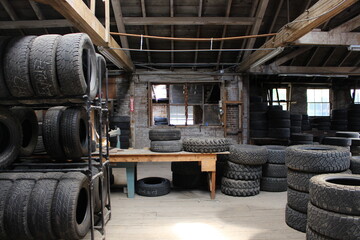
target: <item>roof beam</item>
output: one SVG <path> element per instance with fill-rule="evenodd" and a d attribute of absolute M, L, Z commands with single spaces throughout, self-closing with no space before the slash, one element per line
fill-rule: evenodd
<path fill-rule="evenodd" d="M 14 21 L 0 21 L 0 29 L 20 29 L 18 28 L 27 29 L 48 28 L 57 28 L 72 27 L 75 25 L 66 19 L 57 19 L 55 20 L 34 20 Z"/>
<path fill-rule="evenodd" d="M 145 19 L 146 17 L 146 10 L 145 1 L 143 0 L 141 0 L 141 3 L 142 17 L 143 15 L 142 19 Z M 145 38 L 145 41 L 148 49 L 150 49 L 150 42 L 149 38 Z M 144 28 L 145 35 L 149 35 L 148 26 L 145 25 Z M 147 51 L 148 63 L 151 63 L 151 54 L 152 53 L 148 52 Z M 126 19 L 124 18 L 123 18 L 124 20 Z"/>
<path fill-rule="evenodd" d="M 256 18 L 248 17 L 124 17 L 123 19 L 125 25 L 252 25 L 256 22 Z"/>
<path fill-rule="evenodd" d="M 45 20 L 45 18 L 41 10 L 38 5 L 38 3 L 33 1 L 34 0 L 29 0 L 29 2 L 32 8 L 35 13 L 35 14 L 39 20 Z M 47 34 L 49 33 L 47 29 L 45 27 L 44 29 L 45 33 Z"/>
<path fill-rule="evenodd" d="M 279 66 L 296 57 L 311 49 L 311 47 L 304 47 L 300 48 L 287 54 L 273 62 L 272 65 L 276 65 Z"/>
<path fill-rule="evenodd" d="M 95 45 L 100 46 L 107 48 L 108 52 L 121 64 L 125 70 L 130 71 L 134 71 L 134 66 L 132 62 L 128 56 L 121 49 L 119 45 L 113 37 L 109 36 L 109 42 L 107 42 L 106 29 L 91 11 L 83 1 L 56 0 L 37 0 L 35 1 L 50 5 L 67 19 L 73 23 L 75 27 L 79 30 L 88 34 L 92 40 Z"/>
<path fill-rule="evenodd" d="M 332 75 L 348 75 L 359 76 L 360 74 L 360 67 L 325 67 L 293 66 L 281 66 L 265 65 L 267 66 L 262 65 L 264 66 L 259 66 L 255 68 L 250 69 L 250 73 L 257 74 L 273 75 L 284 74 L 311 74 Z"/>
<path fill-rule="evenodd" d="M 120 0 L 111 0 L 112 5 L 116 23 L 118 31 L 118 32 L 122 33 L 126 33 L 125 24 L 124 26 L 122 11 Z M 121 46 L 124 48 L 129 48 L 129 45 L 127 36 L 120 36 Z M 129 51 L 125 51 L 128 56 L 130 56 L 130 52 Z M 94 1 L 96 0 L 92 0 Z"/>
<path fill-rule="evenodd" d="M 360 25 L 360 15 L 356 16 L 358 17 L 355 17 L 348 21 L 335 28 L 330 31 L 331 33 L 335 33 L 350 32 L 355 29 L 359 27 Z"/>
<path fill-rule="evenodd" d="M 343 33 L 335 32 L 325 32 L 313 31 L 309 33 L 308 33 L 294 42 L 294 45 L 327 45 L 338 46 L 359 45 L 360 43 L 360 33 L 354 32 L 347 33 L 341 32 Z"/>
<path fill-rule="evenodd" d="M 287 44 L 295 41 L 303 36 L 309 32 L 313 29 L 319 26 L 327 21 L 358 1 L 359 0 L 344 0 L 339 4 L 339 0 L 320 0 L 313 5 L 310 9 L 302 14 L 292 22 L 283 27 L 279 33 L 274 37 L 267 41 L 261 48 L 275 48 L 287 45 Z M 240 64 L 236 70 L 240 72 L 248 70 L 253 63 L 266 56 L 272 51 L 270 49 L 265 51 L 256 51 L 246 58 Z"/>
<path fill-rule="evenodd" d="M 277 8 L 274 16 L 270 27 L 268 32 L 271 33 L 272 33 L 276 22 L 280 12 L 281 11 L 284 0 L 280 0 L 279 4 L 278 2 L 278 6 Z M 270 37 L 267 37 L 266 40 L 267 41 Z"/>
<path fill-rule="evenodd" d="M 232 3 L 232 0 L 228 0 L 228 2 L 226 10 L 225 16 L 227 19 L 230 15 Z M 219 67 L 219 66 L 221 58 L 222 51 L 220 51 L 218 52 L 217 61 L 217 66 L 216 68 L 218 71 Z M 222 36 L 222 38 L 225 38 L 227 30 L 227 25 L 224 25 Z M 225 41 L 221 40 L 220 45 L 220 49 L 222 49 L 224 44 L 224 42 Z"/>
<path fill-rule="evenodd" d="M 12 21 L 16 21 L 20 19 L 19 18 L 16 13 L 14 9 L 10 4 L 8 0 L 0 0 L 0 2 L 4 8 L 7 13 L 10 17 Z M 25 35 L 24 31 L 20 29 L 21 30 L 19 30 L 22 35 Z"/>
<path fill-rule="evenodd" d="M 202 15 L 203 4 L 203 0 L 199 0 L 198 17 L 200 18 Z M 196 51 L 194 57 L 194 62 L 196 66 L 198 59 L 198 53 L 200 53 Z M 200 36 L 201 26 L 199 25 L 198 24 L 197 33 L 196 37 L 199 38 L 200 38 Z M 195 50 L 199 49 L 199 41 L 196 41 Z M 195 70 L 195 67 L 194 68 Z"/>

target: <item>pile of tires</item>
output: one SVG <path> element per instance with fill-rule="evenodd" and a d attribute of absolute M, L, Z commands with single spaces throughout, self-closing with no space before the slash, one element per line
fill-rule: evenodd
<path fill-rule="evenodd" d="M 285 220 L 287 225 L 294 229 L 302 232 L 306 232 L 307 214 L 309 199 L 309 182 L 312 177 L 320 174 L 329 173 L 337 173 L 346 171 L 350 166 L 350 153 L 348 149 L 342 147 L 325 145 L 297 145 L 295 146 L 291 146 L 286 149 L 285 158 L 286 166 L 288 167 L 287 178 L 288 184 L 287 199 L 287 203 L 285 215 Z"/>
<path fill-rule="evenodd" d="M 313 177 L 310 181 L 309 189 L 310 193 L 310 201 L 308 208 L 307 239 L 311 240 L 320 239 L 360 239 L 360 201 L 360 175 L 338 174 L 326 174 Z"/>
<path fill-rule="evenodd" d="M 81 239 L 85 237 L 89 230 L 91 221 L 89 191 L 89 184 L 88 179 L 83 173 L 72 173 L 52 172 L 50 173 L 4 173 L 0 174 L 0 239 Z"/>
<path fill-rule="evenodd" d="M 259 194 L 260 190 L 260 180 L 262 173 L 262 165 L 266 163 L 267 159 L 267 148 L 263 146 L 247 145 L 231 145 L 230 150 L 229 161 L 227 161 L 227 165 L 224 171 L 224 175 L 222 179 L 221 188 L 222 193 L 232 196 L 240 197 L 253 196 Z"/>
<path fill-rule="evenodd" d="M 350 146 L 350 152 L 351 152 L 353 156 L 355 156 L 360 155 L 360 134 L 357 132 L 339 131 L 337 131 L 335 136 L 339 138 L 345 138 L 348 140 L 339 140 L 340 142 L 338 143 L 342 144 L 346 144 L 346 147 Z M 350 145 L 349 144 L 350 141 Z"/>
<path fill-rule="evenodd" d="M 180 130 L 174 129 L 151 129 L 149 132 L 149 138 L 151 141 L 150 146 L 150 150 L 154 152 L 180 152 L 183 148 L 181 140 L 181 134 Z"/>
<path fill-rule="evenodd" d="M 19 100 L 23 104 L 44 103 L 54 102 L 51 98 L 73 98 L 85 95 L 89 86 L 90 92 L 88 97 L 92 100 L 97 96 L 99 83 L 97 71 L 97 62 L 95 50 L 91 41 L 88 35 L 83 33 L 76 33 L 62 36 L 56 35 L 29 36 L 10 38 L 1 38 L 0 43 L 0 56 L 3 60 L 3 64 L 0 65 L 0 99 L 7 100 L 12 97 Z M 88 70 L 91 76 L 85 76 Z M 61 102 L 61 100 L 56 100 L 56 102 Z M 6 101 L 1 103 L 6 104 Z"/>
<path fill-rule="evenodd" d="M 260 185 L 260 191 L 277 192 L 282 192 L 287 190 L 287 168 L 285 164 L 285 151 L 286 147 L 284 146 L 270 145 L 266 145 L 267 151 L 267 161 L 262 167 L 262 175 Z"/>
<path fill-rule="evenodd" d="M 183 141 L 183 147 L 184 151 L 191 152 L 209 153 L 214 152 L 224 152 L 229 150 L 229 148 L 230 144 L 229 139 L 223 138 L 185 138 Z"/>
<path fill-rule="evenodd" d="M 303 113 L 302 118 L 301 127 L 302 131 L 308 131 L 312 129 L 310 123 L 308 115 L 304 114 Z"/>
<path fill-rule="evenodd" d="M 291 139 L 291 145 L 296 145 L 309 144 L 313 144 L 313 136 L 312 134 L 298 133 L 292 133 L 291 136 L 290 141 Z"/>
<path fill-rule="evenodd" d="M 348 130 L 353 131 L 360 131 L 360 104 L 350 104 L 348 108 Z"/>
<path fill-rule="evenodd" d="M 131 131 L 130 116 L 113 116 L 109 118 L 110 122 L 110 128 L 113 129 L 119 128 L 120 130 L 120 148 L 123 149 L 128 149 L 130 146 Z M 110 139 L 110 143 L 111 147 L 116 147 L 118 141 L 117 137 L 111 137 Z"/>
<path fill-rule="evenodd" d="M 269 130 L 268 135 L 270 138 L 283 139 L 289 139 L 290 137 L 290 125 L 291 127 L 290 118 L 290 112 L 288 111 L 287 111 L 275 109 L 268 111 Z"/>
<path fill-rule="evenodd" d="M 346 131 L 348 128 L 348 114 L 347 109 L 333 109 L 331 112 L 331 129 L 333 130 Z"/>
<path fill-rule="evenodd" d="M 311 122 L 312 129 L 313 128 L 317 128 L 319 130 L 330 130 L 331 123 L 330 122 L 330 117 L 314 117 Z"/>
<path fill-rule="evenodd" d="M 351 164 L 350 165 L 350 169 L 353 174 L 360 174 L 360 156 L 352 156 L 350 160 Z"/>
<path fill-rule="evenodd" d="M 329 145 L 339 146 L 348 148 L 350 151 L 350 147 L 352 142 L 350 138 L 342 137 L 324 137 L 322 141 L 322 144 Z"/>
<path fill-rule="evenodd" d="M 291 114 L 290 117 L 291 126 L 290 129 L 291 134 L 296 133 L 301 133 L 302 125 L 302 115 L 300 114 Z"/>
<path fill-rule="evenodd" d="M 268 131 L 267 112 L 268 108 L 267 103 L 263 102 L 262 103 L 262 98 L 259 96 L 251 96 L 250 109 L 250 137 L 253 138 L 264 138 L 268 136 Z"/>

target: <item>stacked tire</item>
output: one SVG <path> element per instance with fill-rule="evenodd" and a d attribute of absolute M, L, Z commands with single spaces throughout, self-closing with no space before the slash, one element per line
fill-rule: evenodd
<path fill-rule="evenodd" d="M 309 144 L 313 144 L 313 136 L 312 134 L 298 133 L 294 133 L 292 134 L 291 135 L 291 145 L 296 145 Z"/>
<path fill-rule="evenodd" d="M 360 131 L 360 104 L 350 104 L 348 108 L 348 130 L 353 131 Z"/>
<path fill-rule="evenodd" d="M 222 152 L 229 151 L 229 149 L 230 143 L 228 139 L 224 138 L 185 138 L 183 141 L 183 147 L 184 151 L 191 152 L 207 153 L 216 152 Z"/>
<path fill-rule="evenodd" d="M 330 130 L 331 123 L 330 122 L 330 117 L 316 117 L 312 119 L 312 124 L 311 124 L 313 128 L 317 128 L 319 130 Z"/>
<path fill-rule="evenodd" d="M 360 155 L 360 134 L 357 132 L 339 131 L 337 131 L 335 136 L 341 140 L 337 140 L 341 144 L 345 145 L 346 143 L 346 147 L 349 147 L 350 145 L 350 151 L 354 157 L 355 156 Z M 325 141 L 330 141 L 328 140 L 327 140 Z M 336 140 L 334 141 L 336 142 Z M 346 139 L 343 139 L 344 138 Z"/>
<path fill-rule="evenodd" d="M 346 131 L 348 128 L 348 114 L 347 109 L 333 109 L 331 112 L 331 129 L 333 130 Z"/>
<path fill-rule="evenodd" d="M 309 189 L 310 191 L 310 202 L 308 206 L 308 213 L 307 236 L 307 240 L 324 239 L 360 239 L 360 201 L 360 175 L 338 174 L 326 174 L 313 177 L 310 181 Z"/>
<path fill-rule="evenodd" d="M 240 197 L 253 196 L 259 194 L 260 190 L 260 180 L 262 173 L 262 165 L 266 163 L 267 159 L 267 148 L 263 146 L 247 145 L 230 145 L 230 151 L 229 160 L 225 169 L 224 173 L 224 177 L 222 179 L 221 190 L 224 194 L 232 196 Z"/>
<path fill-rule="evenodd" d="M 323 141 L 322 139 L 322 144 L 329 145 L 339 146 L 348 148 L 350 151 L 350 148 L 352 141 L 350 138 L 342 137 L 324 137 Z"/>
<path fill-rule="evenodd" d="M 302 120 L 301 127 L 302 131 L 308 131 L 312 129 L 310 123 L 308 115 L 304 114 L 302 116 Z"/>
<path fill-rule="evenodd" d="M 287 203 L 285 215 L 285 220 L 287 225 L 294 229 L 302 232 L 306 232 L 307 216 L 307 206 L 309 202 L 309 182 L 312 177 L 320 174 L 329 173 L 337 173 L 345 171 L 350 167 L 350 153 L 348 149 L 336 146 L 320 145 L 297 145 L 286 148 L 285 161 L 288 168 L 287 178 L 288 184 L 287 199 Z"/>
<path fill-rule="evenodd" d="M 269 110 L 268 112 L 269 130 L 268 134 L 270 138 L 283 139 L 289 139 L 290 137 L 290 125 L 291 127 L 290 118 L 290 113 L 289 111 L 279 110 Z"/>
<path fill-rule="evenodd" d="M 130 116 L 114 116 L 110 118 L 110 128 L 113 129 L 119 128 L 120 130 L 120 148 L 123 149 L 128 149 L 130 146 L 131 131 L 130 128 Z M 117 141 L 118 141 L 117 137 L 111 137 L 110 140 L 111 147 L 116 147 L 117 145 Z"/>
<path fill-rule="evenodd" d="M 262 176 L 260 184 L 260 191 L 277 192 L 282 192 L 287 190 L 287 168 L 285 164 L 285 151 L 286 147 L 284 146 L 270 145 L 266 145 L 267 151 L 267 161 L 262 167 Z"/>
<path fill-rule="evenodd" d="M 180 130 L 174 129 L 151 129 L 149 132 L 149 138 L 151 141 L 150 146 L 150 150 L 154 152 L 180 152 L 182 149 L 181 134 Z"/>
<path fill-rule="evenodd" d="M 291 134 L 296 133 L 301 133 L 302 119 L 302 115 L 300 114 L 291 114 L 290 116 L 291 126 L 290 130 Z"/>
<path fill-rule="evenodd" d="M 268 108 L 267 103 L 263 102 L 262 103 L 262 98 L 259 96 L 251 96 L 250 111 L 250 137 L 253 138 L 264 138 L 268 136 L 268 131 L 267 112 Z"/>
<path fill-rule="evenodd" d="M 350 160 L 351 164 L 350 165 L 350 169 L 353 174 L 360 174 L 360 156 L 352 156 Z"/>

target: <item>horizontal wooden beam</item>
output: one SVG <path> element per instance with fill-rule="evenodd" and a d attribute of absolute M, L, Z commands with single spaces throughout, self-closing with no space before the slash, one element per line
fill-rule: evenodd
<path fill-rule="evenodd" d="M 124 24 L 127 25 L 251 25 L 256 22 L 256 18 L 248 17 L 123 17 Z"/>
<path fill-rule="evenodd" d="M 108 49 L 108 53 L 114 58 L 110 61 L 116 61 L 120 64 L 115 65 L 120 65 L 127 71 L 134 71 L 134 66 L 132 62 L 128 56 L 124 52 L 116 41 L 110 36 L 106 36 L 106 29 L 102 24 L 91 11 L 88 7 L 83 1 L 77 0 L 78 1 L 70 0 L 35 0 L 38 2 L 50 5 L 61 14 L 69 21 L 73 23 L 76 28 L 80 31 L 88 34 L 92 40 L 95 45 L 104 47 Z M 107 43 L 107 38 L 109 40 Z"/>
<path fill-rule="evenodd" d="M 294 45 L 324 45 L 341 46 L 356 45 L 360 45 L 360 33 L 356 32 L 345 33 L 331 32 L 322 32 L 315 31 L 308 33 L 299 39 L 294 42 Z"/>
<path fill-rule="evenodd" d="M 346 75 L 359 76 L 360 74 L 360 67 L 315 67 L 293 66 L 284 66 L 266 65 L 262 65 L 264 66 L 259 66 L 255 68 L 251 68 L 249 72 L 255 74 L 269 75 L 288 74 L 312 74 L 317 75 L 315 74 L 324 75 Z"/>
<path fill-rule="evenodd" d="M 57 19 L 55 20 L 31 20 L 25 21 L 27 20 L 21 21 L 0 21 L 0 29 L 20 29 L 18 28 L 27 29 L 48 28 L 59 28 L 72 27 L 75 25 L 66 19 Z"/>

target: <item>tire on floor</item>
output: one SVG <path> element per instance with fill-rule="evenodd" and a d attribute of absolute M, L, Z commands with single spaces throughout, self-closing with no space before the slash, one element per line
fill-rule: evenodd
<path fill-rule="evenodd" d="M 155 197 L 165 195 L 169 193 L 170 191 L 170 182 L 168 179 L 157 177 L 147 177 L 149 178 L 144 178 L 137 181 L 136 184 L 136 192 L 138 195 L 151 197 Z"/>

